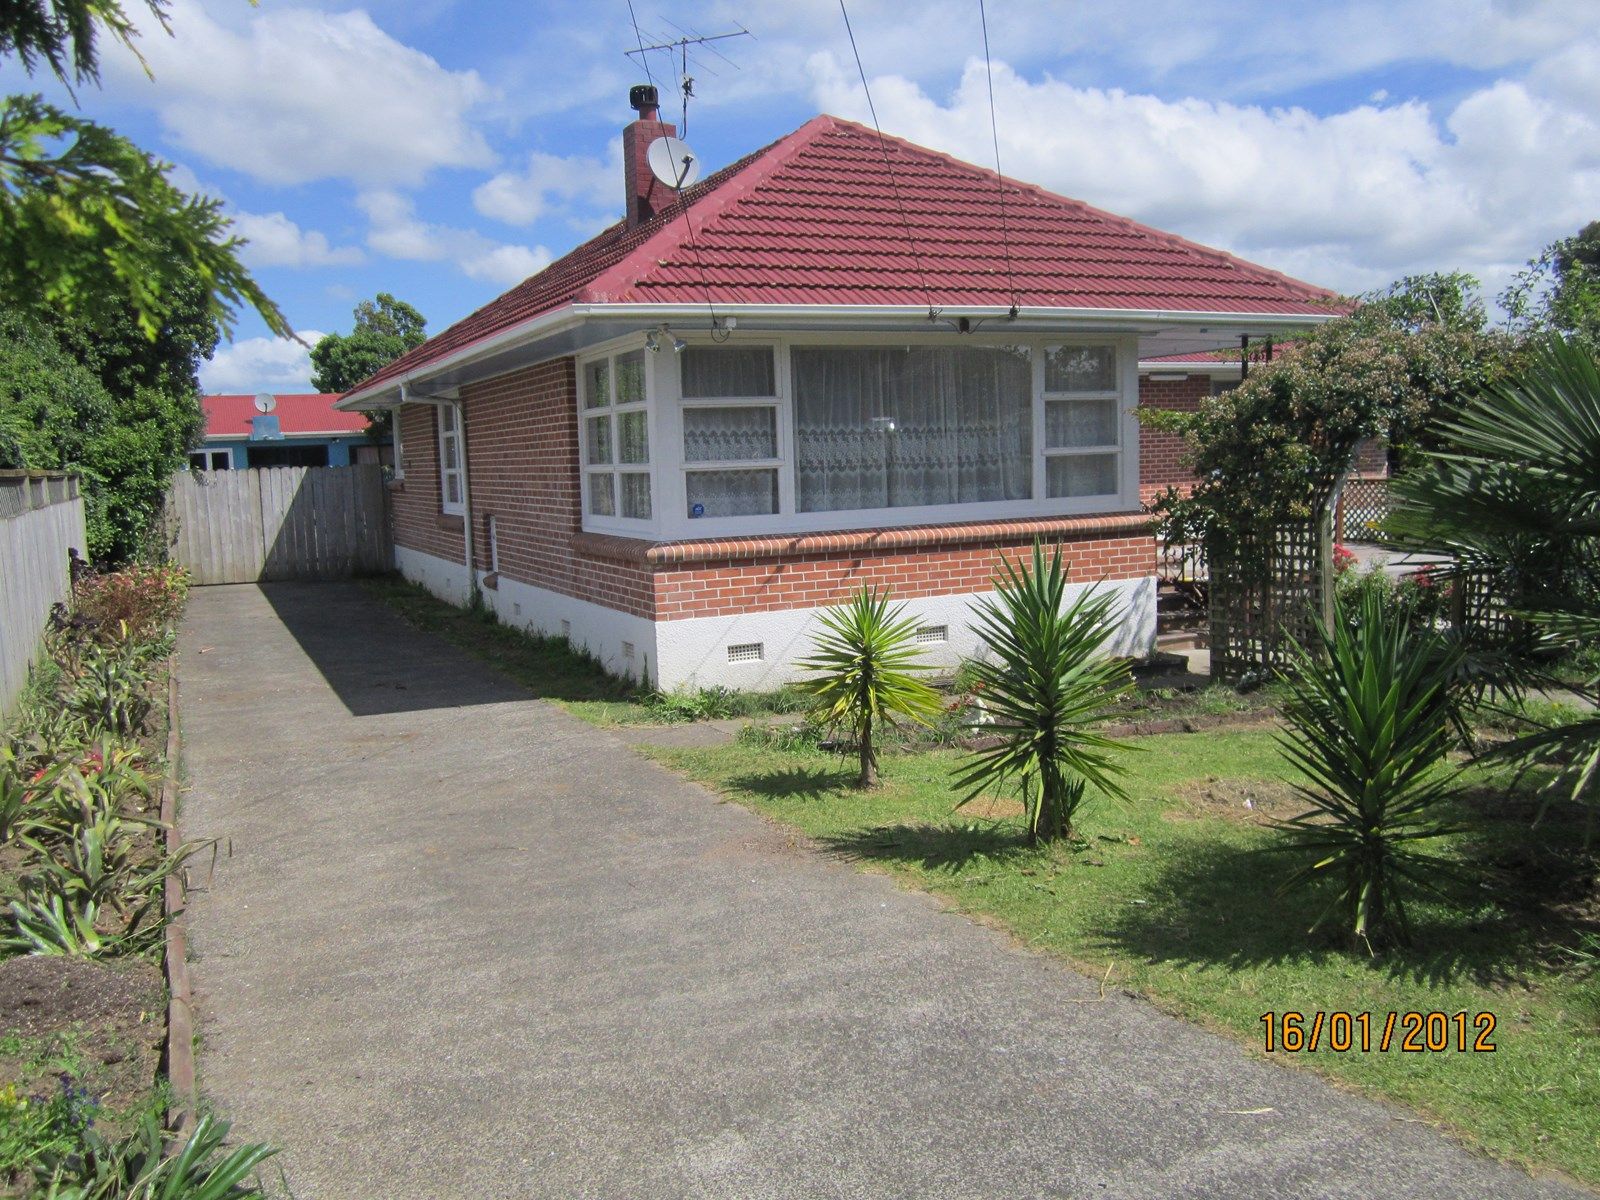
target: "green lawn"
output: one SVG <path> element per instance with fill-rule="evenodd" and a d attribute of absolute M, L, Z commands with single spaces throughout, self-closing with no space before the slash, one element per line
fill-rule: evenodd
<path fill-rule="evenodd" d="M 1472 801 L 1481 835 L 1456 847 L 1464 857 L 1489 861 L 1498 882 L 1469 899 L 1464 910 L 1424 904 L 1414 910 L 1418 948 L 1377 959 L 1347 953 L 1308 929 L 1321 908 L 1313 896 L 1279 897 L 1277 887 L 1287 868 L 1265 819 L 1298 811 L 1269 731 L 1216 732 L 1143 738 L 1129 757 L 1131 803 L 1096 802 L 1082 828 L 1088 840 L 1068 850 L 1028 850 L 1003 800 L 991 805 L 992 818 L 956 812 L 948 777 L 960 754 L 940 751 L 886 757 L 883 787 L 867 794 L 850 790 L 847 763 L 814 749 L 777 749 L 750 741 L 714 750 L 652 750 L 657 758 L 739 802 L 811 835 L 823 849 L 937 894 L 956 908 L 996 919 L 1027 944 L 1060 955 L 1094 976 L 1147 996 L 1162 1007 L 1261 1047 L 1263 1012 L 1493 1012 L 1495 1053 L 1277 1053 L 1352 1085 L 1407 1102 L 1501 1157 L 1557 1167 L 1600 1183 L 1600 980 L 1569 969 L 1575 922 L 1600 922 L 1593 898 L 1593 862 L 1576 849 L 1577 819 L 1530 833 L 1527 804 L 1506 802 L 1486 783 Z"/>

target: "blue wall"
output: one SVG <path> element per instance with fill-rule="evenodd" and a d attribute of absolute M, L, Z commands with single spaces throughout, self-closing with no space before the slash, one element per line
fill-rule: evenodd
<path fill-rule="evenodd" d="M 353 446 L 380 444 L 363 435 L 350 435 L 338 437 L 289 437 L 281 440 L 253 443 L 265 447 L 296 446 L 328 446 L 328 466 L 350 466 L 353 461 Z M 249 447 L 253 444 L 246 438 L 207 441 L 199 449 L 206 451 L 231 449 L 233 453 L 233 467 L 238 470 L 251 466 L 248 456 Z"/>

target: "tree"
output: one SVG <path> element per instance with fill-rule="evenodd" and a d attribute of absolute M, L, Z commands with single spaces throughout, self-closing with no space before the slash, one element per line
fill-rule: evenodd
<path fill-rule="evenodd" d="M 42 61 L 64 84 L 99 81 L 97 34 L 102 28 L 143 61 L 133 43 L 138 33 L 119 0 L 14 0 L 0 8 L 0 57 L 14 53 L 31 76 Z M 163 30 L 169 29 L 166 14 L 170 0 L 143 0 L 145 5 Z"/>
<path fill-rule="evenodd" d="M 388 293 L 379 293 L 375 300 L 360 302 L 354 309 L 355 326 L 349 335 L 328 334 L 311 349 L 313 386 L 323 392 L 347 392 L 402 354 L 426 340 L 425 319 L 416 309 Z"/>
<path fill-rule="evenodd" d="M 0 99 L 0 294 L 12 302 L 56 309 L 94 321 L 111 305 L 130 307 L 147 337 L 154 338 L 173 306 L 173 295 L 186 279 L 199 285 L 209 319 L 226 331 L 240 305 L 252 306 L 275 334 L 294 336 L 288 321 L 262 291 L 237 256 L 244 242 L 227 234 L 230 224 L 216 199 L 186 195 L 166 178 L 171 168 L 106 127 L 68 114 L 33 95 Z"/>
<path fill-rule="evenodd" d="M 174 335 L 167 360 L 136 362 L 134 356 L 161 347 L 166 339 L 146 340 L 132 317 L 124 315 L 121 336 L 100 338 L 92 354 L 82 350 L 93 334 L 73 324 L 0 308 L 0 466 L 71 471 L 79 475 L 85 500 L 89 555 L 96 561 L 120 561 L 148 550 L 168 481 L 202 433 L 203 420 L 193 379 L 194 344 Z"/>
<path fill-rule="evenodd" d="M 1418 451 L 1436 414 L 1454 408 L 1468 394 L 1504 375 L 1514 354 L 1511 339 L 1491 329 L 1470 275 L 1416 275 L 1353 302 L 1347 314 L 1296 335 L 1271 362 L 1255 367 L 1240 386 L 1203 402 L 1195 413 L 1140 409 L 1144 423 L 1185 436 L 1197 484 L 1187 496 L 1172 488 L 1153 504 L 1163 536 L 1174 542 L 1200 544 L 1215 534 L 1241 541 L 1258 538 L 1288 521 L 1312 519 L 1324 512 L 1360 441 L 1383 436 L 1399 460 Z"/>
<path fill-rule="evenodd" d="M 1499 300 L 1519 330 L 1531 333 L 1552 332 L 1580 339 L 1591 347 L 1600 347 L 1600 220 L 1587 223 L 1576 235 L 1550 244 L 1520 273 Z"/>
<path fill-rule="evenodd" d="M 328 334 L 311 349 L 312 385 L 320 392 L 347 392 L 398 357 L 426 340 L 425 319 L 418 310 L 388 293 L 379 293 L 374 300 L 362 300 L 354 309 L 355 326 L 349 335 Z M 380 410 L 369 414 L 370 428 L 375 431 L 387 428 L 389 410 Z"/>

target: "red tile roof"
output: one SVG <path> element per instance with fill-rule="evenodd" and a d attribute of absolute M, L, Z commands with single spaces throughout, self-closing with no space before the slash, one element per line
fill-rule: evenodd
<path fill-rule="evenodd" d="M 281 432 L 287 436 L 329 435 L 338 436 L 363 433 L 368 426 L 367 414 L 360 412 L 345 412 L 332 408 L 340 394 L 313 394 L 275 394 L 276 406 L 272 415 L 278 416 Z M 259 414 L 255 408 L 253 395 L 233 394 L 202 395 L 202 405 L 206 420 L 206 437 L 248 437 L 252 431 L 251 419 Z"/>
<path fill-rule="evenodd" d="M 995 173 L 895 138 L 880 140 L 871 128 L 823 114 L 780 140 L 684 191 L 688 222 L 678 204 L 635 229 L 614 226 L 377 373 L 356 390 L 364 391 L 568 303 L 698 304 L 710 297 L 719 304 L 1005 306 L 1013 302 L 1002 235 L 1000 194 Z M 1325 315 L 1331 293 L 1249 262 L 1008 178 L 1004 188 L 1004 209 L 1017 302 L 1024 307 Z"/>

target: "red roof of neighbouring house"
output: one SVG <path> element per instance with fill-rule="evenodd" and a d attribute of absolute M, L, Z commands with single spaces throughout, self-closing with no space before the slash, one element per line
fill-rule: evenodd
<path fill-rule="evenodd" d="M 1001 192 L 995 173 L 838 118 L 822 114 L 789 135 L 684 191 L 683 201 L 633 230 L 621 222 L 384 368 L 355 390 L 364 391 L 569 303 L 700 304 L 710 298 L 720 304 L 1006 306 L 1013 302 L 1003 237 Z M 1009 178 L 1004 184 L 1003 213 L 1018 304 L 1026 308 L 1159 310 L 1326 316 L 1331 293 L 1263 267 Z"/>
<path fill-rule="evenodd" d="M 368 419 L 366 413 L 339 411 L 332 406 L 341 396 L 335 393 L 314 393 L 310 394 L 275 394 L 276 406 L 271 414 L 278 417 L 281 432 L 286 436 L 339 436 L 363 433 L 367 429 Z M 254 395 L 234 394 L 202 395 L 202 405 L 206 420 L 206 437 L 248 437 L 252 431 L 251 419 L 259 414 L 254 404 Z"/>

